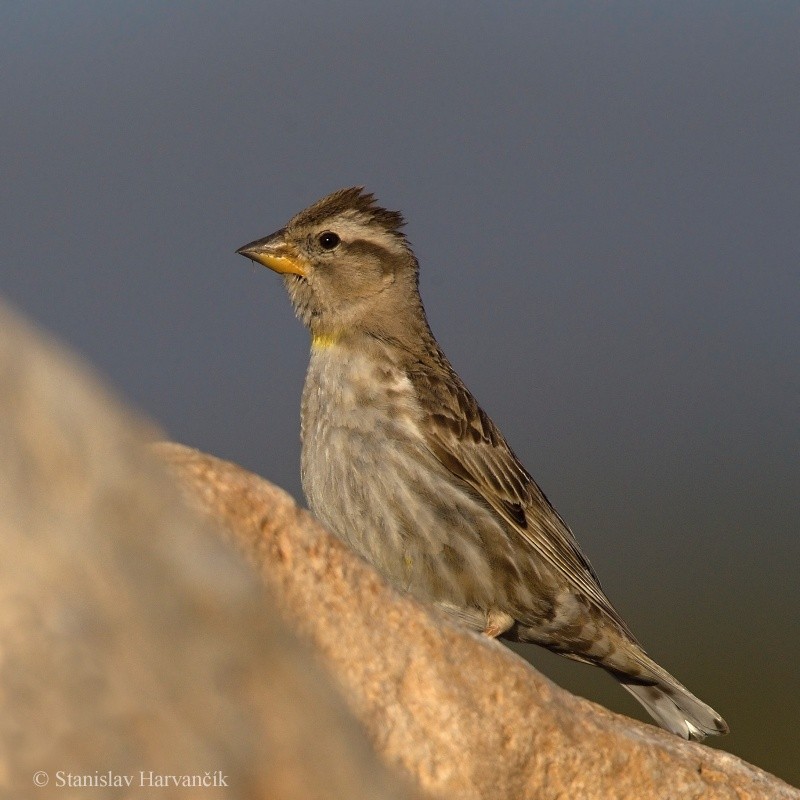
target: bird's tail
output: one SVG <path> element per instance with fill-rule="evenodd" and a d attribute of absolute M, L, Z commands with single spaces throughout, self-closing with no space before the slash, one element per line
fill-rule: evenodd
<path fill-rule="evenodd" d="M 644 679 L 635 679 L 619 674 L 615 675 L 625 689 L 631 693 L 642 705 L 661 727 L 686 739 L 701 740 L 708 735 L 720 735 L 728 732 L 728 725 L 716 711 L 700 700 L 668 673 L 642 653 L 641 665 L 645 672 Z M 653 683 L 648 680 L 652 676 Z"/>

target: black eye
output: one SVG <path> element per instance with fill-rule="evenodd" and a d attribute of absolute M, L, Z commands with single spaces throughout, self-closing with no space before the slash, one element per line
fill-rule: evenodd
<path fill-rule="evenodd" d="M 318 240 L 321 247 L 326 250 L 331 250 L 337 247 L 340 243 L 340 238 L 337 234 L 327 231 L 319 235 Z"/>

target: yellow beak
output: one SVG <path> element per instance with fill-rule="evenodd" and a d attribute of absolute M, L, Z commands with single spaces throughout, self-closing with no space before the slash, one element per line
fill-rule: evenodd
<path fill-rule="evenodd" d="M 280 230 L 263 239 L 254 241 L 238 249 L 236 253 L 251 259 L 281 274 L 292 274 L 304 277 L 308 276 L 308 266 L 306 262 L 293 246 L 286 243 L 283 238 L 284 231 Z"/>

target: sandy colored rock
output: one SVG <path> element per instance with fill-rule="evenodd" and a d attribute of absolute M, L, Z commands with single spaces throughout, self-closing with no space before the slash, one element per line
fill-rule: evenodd
<path fill-rule="evenodd" d="M 311 798 L 409 798 L 399 779 L 380 764 L 364 734 L 325 675 L 275 612 L 254 572 L 211 525 L 188 510 L 162 467 L 142 444 L 155 430 L 130 414 L 81 364 L 0 305 L 0 738 L 0 797 L 12 799 L 169 798 L 304 800 Z M 131 786 L 113 789 L 74 785 L 75 776 L 98 780 L 108 775 L 131 778 Z M 157 785 L 162 775 L 201 780 L 202 785 L 191 789 Z"/>
<path fill-rule="evenodd" d="M 181 495 L 142 443 L 156 434 L 152 426 L 134 417 L 72 356 L 0 307 L 0 798 L 129 798 L 399 798 L 409 797 L 409 785 L 446 798 L 800 798 L 800 792 L 729 754 L 681 741 L 655 728 L 613 714 L 556 687 L 502 646 L 454 627 L 446 620 L 394 591 L 280 490 L 236 466 L 178 445 L 160 445 L 156 451 L 178 478 L 197 515 L 186 508 Z M 58 786 L 58 772 L 65 776 L 131 776 L 132 786 L 117 789 Z M 156 776 L 196 777 L 228 784 L 190 789 L 140 785 L 151 772 Z M 47 772 L 48 786 L 34 786 L 35 772 Z M 256 566 L 248 567 L 231 542 Z"/>
<path fill-rule="evenodd" d="M 218 522 L 259 571 L 286 620 L 313 646 L 318 658 L 335 679 L 386 764 L 399 768 L 426 790 L 442 797 L 510 799 L 579 798 L 583 799 L 714 798 L 800 798 L 800 793 L 776 778 L 727 753 L 682 740 L 649 725 L 623 717 L 562 690 L 500 644 L 458 628 L 439 615 L 389 588 L 381 578 L 279 489 L 235 465 L 178 445 L 162 444 L 156 450 L 182 482 L 190 502 Z"/>

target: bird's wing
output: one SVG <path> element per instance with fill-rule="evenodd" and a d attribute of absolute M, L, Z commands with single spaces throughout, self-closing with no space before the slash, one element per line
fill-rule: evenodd
<path fill-rule="evenodd" d="M 436 370 L 422 370 L 410 376 L 422 403 L 424 436 L 429 449 L 448 470 L 478 493 L 495 512 L 555 570 L 602 612 L 608 615 L 633 639 L 632 634 L 603 592 L 596 574 L 579 547 L 571 531 L 511 449 L 498 429 L 477 403 L 442 355 Z"/>

